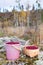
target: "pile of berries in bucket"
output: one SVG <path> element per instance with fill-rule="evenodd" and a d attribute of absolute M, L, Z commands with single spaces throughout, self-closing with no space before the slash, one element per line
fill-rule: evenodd
<path fill-rule="evenodd" d="M 8 60 L 15 60 L 19 58 L 20 56 L 21 49 L 20 51 L 21 46 L 19 42 L 7 42 L 5 47 L 6 51 L 6 56 Z M 22 48 L 25 55 L 32 57 L 34 57 L 38 55 L 39 53 L 39 48 L 37 46 L 31 45 L 27 45 L 29 46 L 25 46 Z"/>

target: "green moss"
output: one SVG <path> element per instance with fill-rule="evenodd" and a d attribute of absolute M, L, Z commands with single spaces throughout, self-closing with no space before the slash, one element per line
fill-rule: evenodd
<path fill-rule="evenodd" d="M 0 36 L 1 38 L 4 34 L 4 33 L 0 31 Z"/>
<path fill-rule="evenodd" d="M 27 40 L 30 38 L 27 36 L 26 36 L 22 39 Z"/>
<path fill-rule="evenodd" d="M 43 12 L 41 15 L 41 20 L 43 23 Z"/>

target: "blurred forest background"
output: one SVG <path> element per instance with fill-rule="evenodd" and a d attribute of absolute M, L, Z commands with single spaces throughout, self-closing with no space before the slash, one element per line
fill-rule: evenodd
<path fill-rule="evenodd" d="M 9 10 L 3 9 L 3 11 L 2 13 L 0 8 L 0 37 L 7 36 L 16 36 L 21 38 L 28 39 L 32 38 L 32 41 L 34 39 L 35 44 L 38 40 L 39 42 L 43 40 L 43 9 L 41 9 L 41 6 L 39 2 L 37 1 L 39 0 L 36 0 L 37 6 L 38 4 L 38 9 L 35 10 L 35 8 L 34 3 L 32 9 L 33 10 L 29 10 L 30 6 L 31 5 L 27 4 L 26 11 L 24 11 L 24 6 L 19 4 L 21 3 L 18 1 L 17 0 L 18 6 L 18 8 L 22 11 L 17 11 L 14 6 L 12 12 L 7 11 Z M 36 41 L 36 39 L 37 39 L 37 40 Z"/>

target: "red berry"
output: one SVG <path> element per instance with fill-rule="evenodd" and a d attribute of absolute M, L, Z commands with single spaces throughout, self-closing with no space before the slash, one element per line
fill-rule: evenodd
<path fill-rule="evenodd" d="M 12 44 L 10 45 L 15 44 L 19 44 L 19 42 L 8 42 L 5 44 Z"/>
<path fill-rule="evenodd" d="M 36 46 L 27 46 L 26 49 L 34 49 L 32 50 L 37 49 L 39 48 Z"/>

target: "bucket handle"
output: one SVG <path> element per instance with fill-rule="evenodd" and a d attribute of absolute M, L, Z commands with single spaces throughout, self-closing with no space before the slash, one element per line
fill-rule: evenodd
<path fill-rule="evenodd" d="M 20 50 L 20 48 L 19 48 L 14 45 L 12 45 L 12 47 L 18 50 Z"/>
<path fill-rule="evenodd" d="M 29 45 L 26 44 L 30 41 L 28 39 L 23 47 L 23 45 L 19 45 L 21 46 L 19 48 L 14 45 L 11 46 L 16 49 L 21 51 L 22 49 L 23 48 Z"/>
<path fill-rule="evenodd" d="M 22 45 L 19 46 L 21 47 L 17 47 L 14 45 L 12 45 L 12 47 L 20 51 L 21 51 L 23 47 L 26 47 Z"/>

